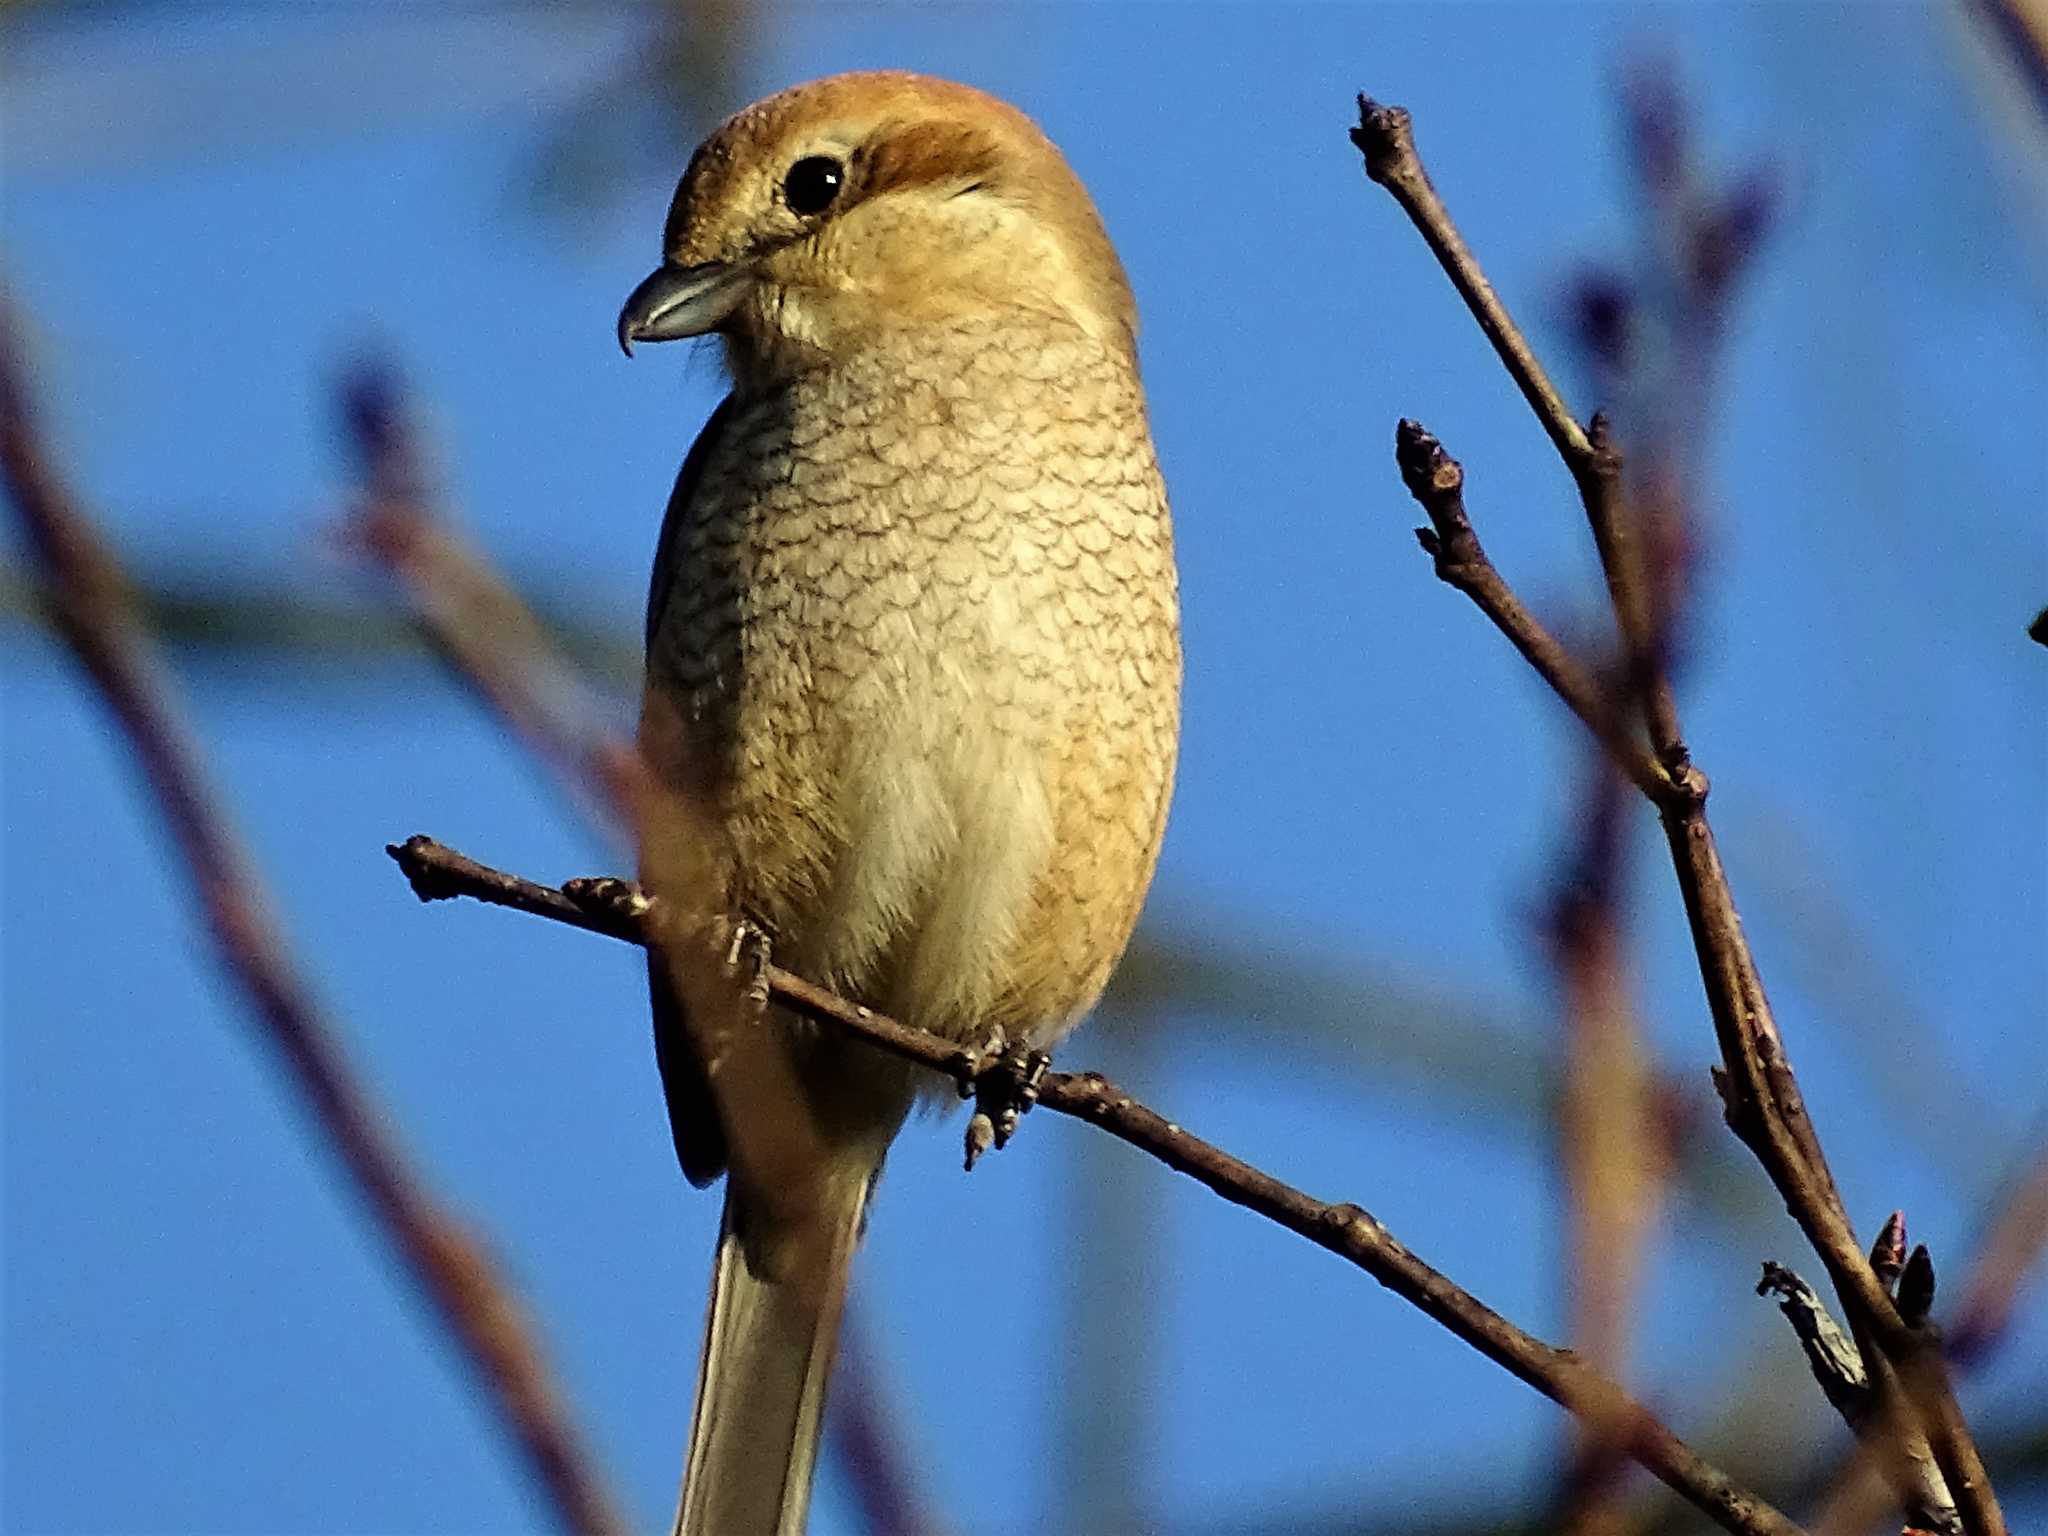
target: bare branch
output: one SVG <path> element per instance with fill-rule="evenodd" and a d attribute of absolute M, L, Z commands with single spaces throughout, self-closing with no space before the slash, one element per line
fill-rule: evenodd
<path fill-rule="evenodd" d="M 321 1134 L 341 1161 L 362 1200 L 471 1368 L 487 1401 L 567 1531 L 605 1536 L 625 1530 L 568 1419 L 562 1396 L 540 1358 L 527 1321 L 473 1238 L 428 1194 L 385 1128 L 384 1118 L 354 1073 L 270 919 L 271 903 L 209 782 L 197 743 L 174 703 L 160 663 L 135 618 L 116 559 L 72 500 L 42 451 L 14 338 L 0 336 L 0 473 L 45 576 L 56 625 L 123 732 L 172 835 L 223 964 L 243 989 L 265 1042 L 276 1052 Z"/>
<path fill-rule="evenodd" d="M 1615 542 L 1627 537 L 1620 508 L 1619 455 L 1603 430 L 1589 436 L 1570 413 L 1462 239 L 1421 164 L 1407 111 L 1359 97 L 1360 123 L 1351 133 L 1372 179 L 1388 189 L 1435 253 L 1550 437 L 1578 488 L 1599 547 L 1612 601 L 1669 793 L 1628 774 L 1660 810 L 1725 1068 L 1719 1078 L 1730 1126 L 1759 1159 L 1830 1274 L 1872 1376 L 1885 1420 L 1901 1438 L 1902 1462 L 1915 1459 L 1914 1437 L 1922 1426 L 1968 1530 L 1979 1536 L 2005 1536 L 2004 1520 L 1941 1359 L 1926 1333 L 1903 1317 L 1857 1241 L 1810 1121 L 1745 935 L 1705 811 L 1706 782 L 1688 761 L 1658 647 L 1644 640 L 1654 608 L 1641 561 Z M 1557 689 L 1605 745 L 1616 733 L 1597 724 L 1608 711 L 1585 709 L 1583 696 Z M 1538 664 L 1547 681 L 1562 674 Z"/>
<path fill-rule="evenodd" d="M 1094 1125 L 1199 1182 L 1224 1199 L 1268 1218 L 1360 1268 L 1482 1354 L 1584 1420 L 1620 1428 L 1616 1439 L 1626 1453 L 1730 1532 L 1795 1536 L 1797 1525 L 1700 1456 L 1618 1386 L 1577 1358 L 1524 1332 L 1404 1248 L 1378 1220 L 1355 1205 L 1318 1200 L 1183 1130 L 1098 1074 L 1048 1071 L 1037 1086 L 1037 1103 Z M 582 882 L 586 901 L 484 865 L 417 835 L 388 850 L 424 901 L 463 895 L 643 945 L 658 920 L 655 906 L 624 881 Z M 980 1053 L 872 1011 L 771 964 L 762 973 L 770 996 L 786 1008 L 954 1079 L 967 1093 L 996 1065 Z"/>
<path fill-rule="evenodd" d="M 1416 531 L 1419 543 L 1433 559 L 1438 579 L 1468 595 L 1598 740 L 1628 780 L 1657 804 L 1696 792 L 1689 780 L 1674 780 L 1616 714 L 1595 679 L 1526 608 L 1487 557 L 1465 510 L 1463 468 L 1419 422 L 1403 419 L 1396 430 L 1396 460 L 1404 482 L 1433 525 Z"/>
<path fill-rule="evenodd" d="M 1659 599 L 1661 583 L 1653 582 L 1624 484 L 1622 453 L 1614 443 L 1607 416 L 1596 413 L 1591 423 L 1589 457 L 1571 467 L 1581 495 L 1623 641 L 1628 696 L 1640 700 L 1653 747 L 1664 770 L 1682 782 L 1689 764 L 1689 754 L 1681 734 L 1673 689 L 1663 661 L 1669 624 Z"/>
<path fill-rule="evenodd" d="M 1595 454 L 1587 433 L 1576 420 L 1465 243 L 1430 180 L 1414 145 L 1411 114 L 1404 108 L 1378 104 L 1362 94 L 1358 98 L 1360 121 L 1349 137 L 1362 154 L 1367 175 L 1387 190 L 1407 213 L 1443 267 L 1575 477 Z"/>

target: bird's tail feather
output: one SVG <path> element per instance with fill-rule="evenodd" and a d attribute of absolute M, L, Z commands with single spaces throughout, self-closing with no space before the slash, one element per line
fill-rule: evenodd
<path fill-rule="evenodd" d="M 755 1272 L 740 1238 L 731 1179 L 717 1250 L 703 1352 L 675 1536 L 803 1536 L 824 1409 L 853 1252 L 858 1243 L 868 1190 L 867 1179 L 834 1182 L 825 1206 L 807 1226 L 807 1240 L 777 1253 L 773 1277 Z"/>

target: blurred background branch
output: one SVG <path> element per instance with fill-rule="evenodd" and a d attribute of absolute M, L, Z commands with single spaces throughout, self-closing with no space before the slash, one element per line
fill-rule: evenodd
<path fill-rule="evenodd" d="M 551 1502 L 562 1528 L 582 1536 L 614 1536 L 624 1530 L 538 1349 L 529 1323 L 476 1241 L 430 1194 L 386 1127 L 386 1117 L 347 1060 L 338 1033 L 316 1005 L 274 920 L 272 901 L 242 848 L 202 762 L 197 740 L 173 703 L 167 680 L 127 602 L 127 584 L 110 549 L 75 504 L 40 440 L 23 357 L 10 318 L 0 312 L 0 474 L 29 543 L 41 559 L 54 623 L 126 737 L 145 787 L 156 801 L 219 956 L 245 993 L 247 1005 L 363 1203 L 470 1365 L 490 1407 Z"/>

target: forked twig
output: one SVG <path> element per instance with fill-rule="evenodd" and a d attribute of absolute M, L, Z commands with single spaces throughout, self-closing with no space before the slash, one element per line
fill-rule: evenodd
<path fill-rule="evenodd" d="M 1912 1462 L 1914 1441 L 1922 1430 L 1968 1530 L 1979 1536 L 2004 1536 L 2005 1522 L 1942 1362 L 1927 1333 L 1903 1318 L 1858 1243 L 1809 1118 L 1741 923 L 1706 813 L 1707 782 L 1690 761 L 1662 663 L 1651 640 L 1651 598 L 1623 505 L 1619 454 L 1597 416 L 1591 433 L 1579 425 L 1460 236 L 1417 155 L 1409 113 L 1359 97 L 1359 125 L 1350 132 L 1369 177 L 1390 191 L 1434 252 L 1552 441 L 1580 493 L 1601 557 L 1656 772 L 1645 773 L 1636 725 L 1612 720 L 1568 670 L 1536 660 L 1553 641 L 1530 619 L 1479 549 L 1460 497 L 1462 470 L 1422 428 L 1404 422 L 1397 454 L 1405 481 L 1431 519 L 1438 549 L 1457 538 L 1469 546 L 1454 584 L 1467 592 L 1614 756 L 1615 762 L 1659 810 L 1687 914 L 1724 1066 L 1718 1077 L 1730 1126 L 1759 1159 L 1831 1276 L 1877 1391 L 1879 1410 L 1900 1439 L 1902 1465 Z"/>

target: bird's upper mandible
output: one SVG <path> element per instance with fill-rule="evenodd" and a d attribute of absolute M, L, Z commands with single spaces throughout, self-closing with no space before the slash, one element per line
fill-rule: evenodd
<path fill-rule="evenodd" d="M 1068 320 L 1103 344 L 1129 351 L 1135 343 L 1135 308 L 1123 270 L 1090 198 L 1055 146 L 1022 112 L 972 88 L 907 72 L 841 74 L 787 89 L 734 115 L 696 150 L 667 218 L 663 265 L 630 296 L 618 322 L 621 344 L 718 333 L 742 388 L 859 349 L 886 328 L 946 321 L 1009 306 Z"/>

